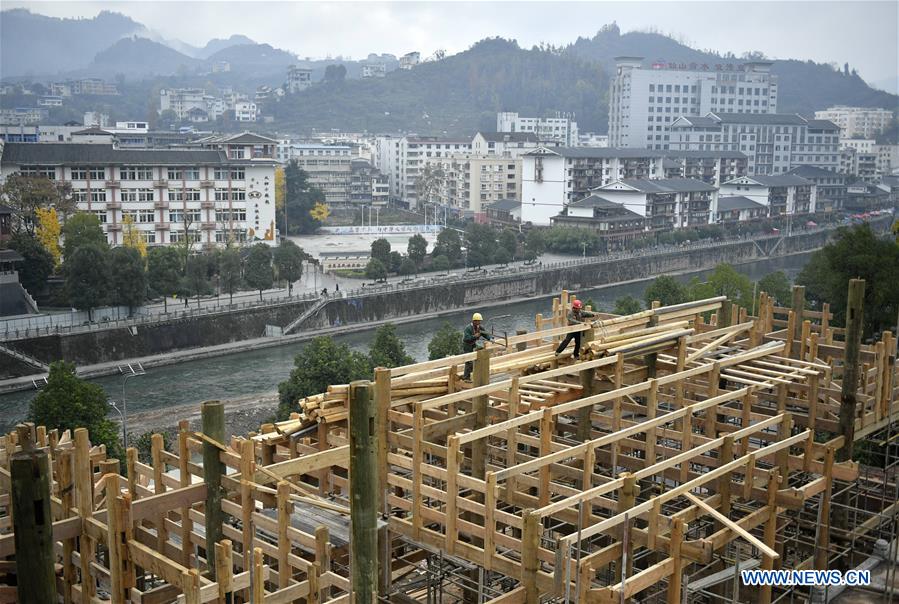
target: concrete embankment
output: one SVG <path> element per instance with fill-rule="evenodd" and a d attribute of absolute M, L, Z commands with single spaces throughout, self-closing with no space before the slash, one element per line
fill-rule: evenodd
<path fill-rule="evenodd" d="M 825 244 L 834 231 L 798 233 L 790 238 L 727 242 L 719 245 L 678 249 L 631 258 L 562 265 L 535 270 L 440 283 L 431 283 L 420 287 L 396 288 L 333 299 L 298 325 L 295 335 L 279 337 L 260 337 L 269 325 L 286 326 L 300 317 L 314 302 L 306 300 L 199 316 L 172 318 L 134 328 L 116 328 L 70 333 L 49 334 L 7 341 L 5 345 L 46 363 L 59 359 L 74 362 L 86 377 L 117 373 L 117 365 L 129 360 L 139 360 L 147 367 L 301 341 L 323 333 L 338 333 L 384 322 L 405 322 L 456 311 L 474 305 L 502 304 L 514 300 L 552 295 L 563 289 L 578 290 L 649 278 L 660 275 L 710 268 L 723 261 L 735 264 L 814 250 Z M 35 369 L 0 353 L 0 377 L 9 378 L 0 382 L 0 391 L 32 386 L 31 380 L 44 374 L 34 374 Z"/>

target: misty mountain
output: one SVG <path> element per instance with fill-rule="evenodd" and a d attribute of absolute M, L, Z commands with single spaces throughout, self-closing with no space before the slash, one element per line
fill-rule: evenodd
<path fill-rule="evenodd" d="M 144 26 L 121 14 L 104 10 L 92 19 L 60 19 L 32 13 L 26 9 L 13 9 L 0 12 L 0 73 L 5 77 L 28 75 L 52 75 L 82 68 L 89 64 L 97 54 L 125 36 L 147 33 Z"/>
<path fill-rule="evenodd" d="M 208 56 L 208 62 L 225 61 L 230 62 L 232 71 L 246 71 L 282 74 L 285 79 L 287 66 L 294 64 L 298 61 L 293 54 L 286 51 L 274 48 L 267 44 L 241 44 L 227 47 Z"/>
<path fill-rule="evenodd" d="M 246 36 L 238 34 L 235 34 L 226 39 L 215 38 L 211 40 L 202 48 L 197 50 L 197 54 L 193 55 L 198 58 L 206 59 L 219 52 L 228 48 L 240 45 L 256 45 L 256 42 Z"/>
<path fill-rule="evenodd" d="M 162 75 L 191 73 L 205 66 L 203 62 L 176 51 L 161 43 L 135 36 L 135 37 L 121 39 L 109 48 L 98 53 L 88 68 L 91 73 L 102 75 L 126 74 L 129 79 Z"/>

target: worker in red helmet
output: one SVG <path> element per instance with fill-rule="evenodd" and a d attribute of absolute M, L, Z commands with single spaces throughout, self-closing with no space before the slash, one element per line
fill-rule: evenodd
<path fill-rule="evenodd" d="M 572 302 L 571 309 L 567 315 L 569 326 L 581 324 L 587 318 L 596 317 L 595 313 L 583 309 L 583 305 L 581 301 L 576 299 Z M 568 333 L 555 351 L 556 356 L 560 355 L 572 340 L 574 340 L 574 351 L 573 358 L 579 359 L 582 331 Z"/>

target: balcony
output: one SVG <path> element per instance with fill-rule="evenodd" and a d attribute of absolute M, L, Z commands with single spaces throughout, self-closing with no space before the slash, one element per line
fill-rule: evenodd
<path fill-rule="evenodd" d="M 216 223 L 214 222 L 203 222 L 201 226 L 202 231 L 203 230 L 213 230 L 213 232 L 216 228 Z"/>
<path fill-rule="evenodd" d="M 107 230 L 107 232 L 118 232 L 122 230 L 122 226 L 121 223 L 108 223 L 106 224 Z"/>
<path fill-rule="evenodd" d="M 166 200 L 161 199 L 159 200 L 154 201 L 154 208 L 159 209 L 167 209 L 169 206 L 169 202 Z"/>
<path fill-rule="evenodd" d="M 170 226 L 170 223 L 164 221 L 162 222 L 157 222 L 155 226 L 156 230 L 168 230 Z"/>
<path fill-rule="evenodd" d="M 211 180 L 201 180 L 200 183 L 200 187 L 203 188 L 214 188 L 215 186 L 215 181 Z"/>
<path fill-rule="evenodd" d="M 122 205 L 121 201 L 109 200 L 111 201 L 107 201 L 106 205 L 107 209 L 121 209 Z"/>
<path fill-rule="evenodd" d="M 120 181 L 116 180 L 109 180 L 105 181 L 105 187 L 108 188 L 120 188 L 121 184 Z"/>
<path fill-rule="evenodd" d="M 168 180 L 164 179 L 159 179 L 161 180 L 156 180 L 153 182 L 153 186 L 157 188 L 167 188 L 168 186 Z"/>
<path fill-rule="evenodd" d="M 203 200 L 205 201 L 201 201 L 201 208 L 204 209 L 213 209 L 215 206 L 215 201 L 209 200 Z"/>

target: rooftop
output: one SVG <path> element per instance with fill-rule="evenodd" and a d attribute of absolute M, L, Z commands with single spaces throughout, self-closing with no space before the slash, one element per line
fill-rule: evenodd
<path fill-rule="evenodd" d="M 624 179 L 616 182 L 621 183 L 638 191 L 646 193 L 666 193 L 689 192 L 708 192 L 715 191 L 716 187 L 696 179 L 684 178 L 650 179 L 639 178 L 637 179 Z M 615 184 L 615 182 L 605 187 L 600 187 L 599 190 L 603 190 Z"/>
<path fill-rule="evenodd" d="M 487 205 L 486 207 L 493 210 L 504 211 L 510 211 L 516 209 L 520 209 L 521 205 L 521 201 L 517 199 L 510 198 L 508 199 L 502 199 Z"/>
<path fill-rule="evenodd" d="M 744 196 L 723 196 L 718 198 L 718 211 L 728 211 L 750 209 L 764 209 L 765 206 L 750 199 Z"/>
<path fill-rule="evenodd" d="M 538 139 L 534 133 L 514 132 L 477 132 L 488 142 L 529 142 L 536 143 Z"/>
<path fill-rule="evenodd" d="M 591 195 L 583 199 L 570 203 L 568 207 L 583 208 L 597 208 L 611 210 L 616 210 L 623 214 L 629 214 L 638 217 L 642 216 L 626 208 L 623 204 L 614 202 L 595 194 Z"/>
<path fill-rule="evenodd" d="M 716 151 L 694 150 L 689 151 L 673 150 L 659 150 L 632 148 L 602 147 L 541 147 L 524 155 L 540 155 L 553 154 L 568 158 L 672 158 L 722 158 L 745 159 L 746 155 L 738 151 Z"/>
<path fill-rule="evenodd" d="M 788 173 L 780 175 L 757 175 L 746 178 L 760 185 L 771 187 L 796 186 L 807 185 L 813 184 L 812 181 L 797 175 Z"/>
<path fill-rule="evenodd" d="M 192 148 L 178 149 L 121 149 L 109 144 L 65 143 L 7 143 L 2 150 L 2 163 L 6 165 L 40 164 L 49 165 L 77 164 L 86 165 L 199 165 L 244 164 L 259 163 L 272 160 L 238 160 L 228 159 L 223 152 L 217 150 Z"/>
<path fill-rule="evenodd" d="M 768 125 L 807 125 L 807 120 L 797 114 L 765 114 L 743 113 L 726 113 L 712 112 L 709 115 L 720 120 L 723 123 L 749 124 Z"/>

